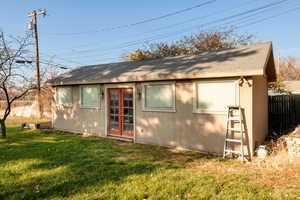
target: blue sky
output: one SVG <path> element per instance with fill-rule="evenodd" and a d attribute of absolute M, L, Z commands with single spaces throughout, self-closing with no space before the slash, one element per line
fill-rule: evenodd
<path fill-rule="evenodd" d="M 111 0 L 107 1 L 51 0 L 29 0 L 23 1 L 11 0 L 2 2 L 0 16 L 0 27 L 5 33 L 16 36 L 22 36 L 26 30 L 26 23 L 31 19 L 26 15 L 34 9 L 45 8 L 49 15 L 44 18 L 39 16 L 39 26 L 41 57 L 43 61 L 51 60 L 56 63 L 71 66 L 94 64 L 120 61 L 122 56 L 135 49 L 140 48 L 147 42 L 157 42 L 162 41 L 171 42 L 183 36 L 202 31 L 219 29 L 224 26 L 237 26 L 237 32 L 255 35 L 255 41 L 273 41 L 275 55 L 300 57 L 300 28 L 299 24 L 300 10 L 290 10 L 300 7 L 300 0 L 286 0 L 255 15 L 251 14 L 222 21 L 221 19 L 274 2 L 280 2 L 280 0 L 207 0 L 162 0 L 140 1 L 136 0 L 124 1 Z M 197 5 L 206 2 L 212 2 L 204 6 L 158 20 L 134 26 L 124 27 L 126 25 L 160 16 Z M 111 30 L 112 27 L 122 26 L 123 28 Z"/>

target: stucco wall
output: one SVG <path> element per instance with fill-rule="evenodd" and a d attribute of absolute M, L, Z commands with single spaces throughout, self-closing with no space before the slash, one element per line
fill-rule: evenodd
<path fill-rule="evenodd" d="M 252 137 L 253 129 L 253 84 L 253 80 L 249 78 L 246 79 L 244 79 L 244 81 L 242 85 L 240 85 L 240 91 L 239 96 L 240 100 L 240 104 L 243 109 L 243 115 L 244 123 L 243 123 L 245 131 L 244 138 L 244 151 L 246 156 L 249 151 L 252 156 L 253 154 L 254 145 L 253 142 L 253 135 Z"/>
<path fill-rule="evenodd" d="M 223 152 L 224 137 L 226 125 L 226 113 L 221 114 L 209 113 L 193 113 L 193 81 L 176 81 L 176 112 L 159 112 L 143 111 L 142 100 L 137 94 L 134 95 L 135 99 L 135 142 L 142 143 L 156 144 L 164 146 L 169 146 L 195 150 L 220 154 Z M 101 98 L 100 109 L 94 109 L 80 108 L 80 99 L 79 86 L 72 86 L 73 90 L 73 105 L 69 107 L 54 106 L 53 119 L 54 128 L 79 133 L 90 133 L 105 136 L 105 101 Z M 252 139 L 253 124 L 252 121 L 253 118 L 252 113 L 253 86 L 251 78 L 249 84 L 245 83 L 240 87 L 237 83 L 237 88 L 236 99 L 245 110 L 245 117 L 247 128 L 247 133 L 249 137 L 249 148 L 253 150 Z M 135 83 L 135 91 L 141 91 L 141 83 Z M 108 88 L 110 85 L 102 85 L 102 88 Z M 118 86 L 120 84 L 111 84 L 110 86 Z M 104 97 L 107 98 L 107 93 Z M 206 79 L 209 81 L 212 79 Z"/>
<path fill-rule="evenodd" d="M 256 76 L 254 77 L 253 78 L 253 138 L 254 144 L 257 143 L 258 145 L 262 143 L 265 139 L 268 133 L 268 93 L 267 81 L 266 77 L 260 76 Z"/>
<path fill-rule="evenodd" d="M 79 86 L 72 86 L 72 91 L 73 105 L 67 106 L 55 105 L 57 104 L 53 103 L 53 108 L 56 112 L 53 112 L 53 127 L 56 129 L 68 131 L 78 133 L 85 133 L 99 135 L 104 135 L 104 101 L 100 101 L 100 108 L 80 108 L 80 91 Z"/>
<path fill-rule="evenodd" d="M 176 113 L 160 112 L 148 112 L 142 110 L 142 102 L 140 99 L 136 104 L 136 142 L 157 144 L 165 146 L 170 146 L 196 150 L 206 152 L 211 152 L 219 154 L 222 154 L 223 150 L 225 129 L 226 129 L 226 113 L 222 114 L 206 113 L 193 113 L 193 81 L 176 81 Z M 245 84 L 239 89 L 237 84 L 237 92 L 236 97 L 240 102 L 241 106 L 245 108 L 245 115 L 248 128 L 248 133 L 251 138 L 252 130 L 252 86 Z M 137 84 L 137 87 L 141 87 L 141 84 Z M 251 80 L 248 81 L 252 84 Z"/>

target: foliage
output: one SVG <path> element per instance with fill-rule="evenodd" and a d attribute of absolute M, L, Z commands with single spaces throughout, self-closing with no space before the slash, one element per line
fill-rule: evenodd
<path fill-rule="evenodd" d="M 4 98 L 6 102 L 4 112 L 0 117 L 0 121 L 2 137 L 6 137 L 6 132 L 5 121 L 9 115 L 11 111 L 11 106 L 13 102 L 21 98 L 34 88 L 32 76 L 29 75 L 30 71 L 27 66 L 23 65 L 16 64 L 17 59 L 25 60 L 26 48 L 29 44 L 29 35 L 27 35 L 23 38 L 10 38 L 10 40 L 7 40 L 3 32 L 0 32 L 0 96 Z"/>
<path fill-rule="evenodd" d="M 275 82 L 269 82 L 268 85 L 269 90 L 270 90 L 275 93 L 284 94 L 290 94 L 290 90 L 289 92 L 285 87 L 284 81 L 282 77 L 279 76 Z"/>
<path fill-rule="evenodd" d="M 277 71 L 279 79 L 284 80 L 300 80 L 300 70 L 299 65 L 296 58 L 292 57 L 288 57 L 286 58 L 282 58 L 278 59 L 277 66 Z"/>
<path fill-rule="evenodd" d="M 39 130 L 21 130 L 16 127 L 9 127 L 10 138 L 0 140 L 0 199 L 14 200 L 25 199 L 53 199 L 58 200 L 63 199 L 67 200 L 96 199 L 226 199 L 297 199 L 299 195 L 299 168 L 293 168 L 294 171 L 285 170 L 282 176 L 274 167 L 264 171 L 254 168 L 251 164 L 243 165 L 237 161 L 223 160 L 193 152 L 172 151 L 166 148 L 148 145 L 135 144 L 113 140 L 99 138 L 64 135 L 58 132 L 52 133 Z"/>
<path fill-rule="evenodd" d="M 299 65 L 296 58 L 292 57 L 289 57 L 285 58 L 277 59 L 276 66 L 277 80 L 274 82 L 269 83 L 268 87 L 272 92 L 282 94 L 288 94 L 291 92 L 286 89 L 284 81 L 295 80 L 300 80 L 300 70 Z"/>
<path fill-rule="evenodd" d="M 240 35 L 235 33 L 234 29 L 230 29 L 225 31 L 201 32 L 201 33 L 189 36 L 186 36 L 182 39 L 172 44 L 165 43 L 165 42 L 149 44 L 143 49 L 138 49 L 128 55 L 125 59 L 128 60 L 142 60 L 155 58 L 159 58 L 171 56 L 186 55 L 197 54 L 208 51 L 212 51 L 224 48 L 233 48 L 238 46 L 247 44 L 252 41 L 252 35 Z"/>

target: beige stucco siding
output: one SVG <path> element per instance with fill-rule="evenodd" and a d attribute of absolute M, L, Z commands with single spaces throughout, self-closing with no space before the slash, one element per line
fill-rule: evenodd
<path fill-rule="evenodd" d="M 56 129 L 68 131 L 78 133 L 83 133 L 99 135 L 104 135 L 104 101 L 100 101 L 100 108 L 80 108 L 80 86 L 72 86 L 72 98 L 73 104 L 69 106 L 65 106 L 53 104 L 55 112 L 53 114 L 53 127 Z"/>
<path fill-rule="evenodd" d="M 248 78 L 244 80 L 243 84 L 239 85 L 239 91 L 240 105 L 243 109 L 243 114 L 244 124 L 243 122 L 245 132 L 244 137 L 244 150 L 246 156 L 249 150 L 252 156 L 253 154 L 253 150 L 254 148 L 252 136 L 253 130 L 253 101 L 252 103 L 253 95 L 253 80 L 249 78 Z"/>
<path fill-rule="evenodd" d="M 224 136 L 226 129 L 226 113 L 221 114 L 211 113 L 193 113 L 193 81 L 176 81 L 176 112 L 161 112 L 153 111 L 155 112 L 143 111 L 141 100 L 136 101 L 136 142 L 157 144 L 165 146 L 170 146 L 196 150 L 206 152 L 211 152 L 219 154 L 223 154 Z M 241 106 L 245 108 L 245 115 L 248 126 L 248 133 L 251 138 L 252 130 L 252 86 L 245 84 L 240 88 L 239 88 L 237 83 L 237 91 L 236 95 L 237 101 L 240 101 Z M 137 87 L 141 87 L 141 84 L 137 84 Z M 212 79 L 208 79 L 207 81 L 212 81 Z M 250 84 L 253 82 L 249 79 Z M 222 96 L 219 93 L 218 96 Z"/>
<path fill-rule="evenodd" d="M 189 80 L 187 81 L 174 81 L 175 85 L 175 92 L 176 96 L 175 103 L 176 107 L 175 112 L 147 111 L 143 111 L 143 99 L 135 92 L 142 91 L 142 83 L 130 84 L 134 88 L 135 108 L 135 133 L 134 138 L 136 143 L 158 144 L 156 145 L 168 146 L 214 153 L 223 154 L 224 136 L 226 129 L 226 112 L 222 113 L 196 113 L 193 109 L 194 81 Z M 80 86 L 72 86 L 73 102 L 73 106 L 54 106 L 53 119 L 54 128 L 77 133 L 88 133 L 102 136 L 106 136 L 106 103 L 107 93 L 105 92 L 105 98 L 101 99 L 100 108 L 80 108 Z M 253 112 L 254 108 L 252 103 L 253 97 L 253 83 L 251 78 L 248 78 L 248 83 L 244 82 L 240 87 L 238 83 L 238 78 L 233 78 L 236 82 L 236 101 L 244 108 L 245 114 L 245 120 L 247 128 L 247 133 L 249 140 L 249 147 L 251 150 L 254 148 L 252 132 L 253 132 Z M 100 87 L 105 90 L 111 87 L 124 87 L 120 84 L 105 84 Z M 201 81 L 212 81 L 216 80 L 221 81 L 229 79 L 201 79 Z M 222 89 L 218 93 L 218 99 L 222 96 Z"/>
<path fill-rule="evenodd" d="M 267 78 L 263 76 L 256 76 L 254 77 L 253 78 L 253 138 L 254 144 L 257 143 L 258 145 L 262 143 L 265 139 L 268 133 L 268 97 L 267 90 L 268 92 L 267 82 Z"/>

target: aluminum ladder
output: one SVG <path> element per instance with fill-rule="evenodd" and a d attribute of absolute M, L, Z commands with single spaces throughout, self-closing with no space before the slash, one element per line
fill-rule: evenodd
<path fill-rule="evenodd" d="M 245 129 L 243 116 L 242 109 L 240 106 L 228 106 L 227 117 L 227 121 L 225 138 L 224 145 L 223 158 L 226 158 L 226 156 L 230 155 L 234 156 L 235 155 L 241 156 L 242 161 L 245 161 L 244 148 L 244 141 Z M 237 145 L 238 143 L 240 146 L 240 150 L 234 150 L 233 147 Z"/>

